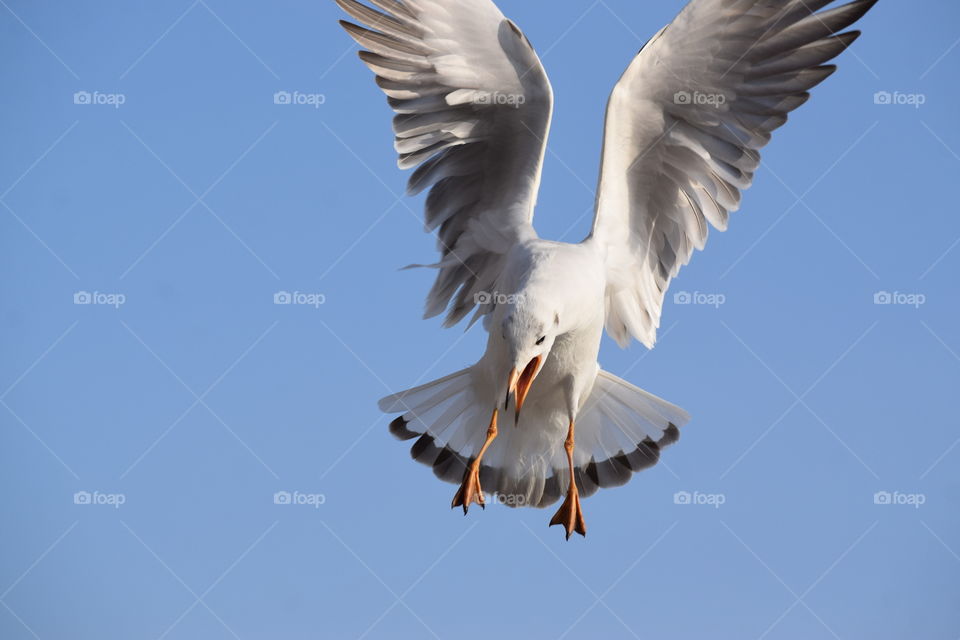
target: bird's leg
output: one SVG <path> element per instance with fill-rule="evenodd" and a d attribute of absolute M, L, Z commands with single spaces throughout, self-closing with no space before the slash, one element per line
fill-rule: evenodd
<path fill-rule="evenodd" d="M 561 506 L 551 520 L 549 525 L 562 524 L 566 531 L 566 539 L 568 540 L 574 531 L 584 536 L 586 535 L 586 528 L 581 509 L 578 491 L 575 480 L 573 457 L 575 442 L 574 436 L 575 420 L 571 419 L 569 425 L 568 433 L 564 446 L 567 456 L 570 474 L 568 491 L 565 499 Z"/>
<path fill-rule="evenodd" d="M 467 466 L 462 483 L 452 502 L 451 507 L 462 506 L 465 515 L 470 505 L 475 502 L 485 509 L 484 498 L 479 479 L 479 472 L 483 455 L 497 435 L 497 427 L 498 409 L 494 408 L 486 434 L 486 439 L 475 459 Z"/>

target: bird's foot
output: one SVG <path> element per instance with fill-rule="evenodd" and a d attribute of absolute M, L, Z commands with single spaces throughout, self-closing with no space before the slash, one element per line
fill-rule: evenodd
<path fill-rule="evenodd" d="M 463 480 L 451 504 L 451 508 L 462 506 L 465 516 L 470 505 L 476 502 L 485 510 L 484 498 L 479 479 L 479 469 L 472 465 L 468 467 Z"/>
<path fill-rule="evenodd" d="M 560 524 L 564 526 L 566 533 L 566 538 L 568 541 L 574 530 L 582 536 L 586 536 L 586 528 L 580 504 L 579 495 L 574 485 L 568 492 L 564 501 L 559 509 L 551 520 L 549 526 Z"/>

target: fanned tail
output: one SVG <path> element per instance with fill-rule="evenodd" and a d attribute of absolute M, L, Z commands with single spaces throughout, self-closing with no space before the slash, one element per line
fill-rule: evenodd
<path fill-rule="evenodd" d="M 598 374 L 591 393 L 581 410 L 576 425 L 575 477 L 581 496 L 589 496 L 601 488 L 620 486 L 627 483 L 634 473 L 653 466 L 659 461 L 661 450 L 679 439 L 679 428 L 688 422 L 690 417 L 686 411 L 602 369 Z M 567 468 L 554 462 L 555 467 L 563 469 Z M 564 491 L 567 483 L 562 481 Z"/>
<path fill-rule="evenodd" d="M 575 476 L 581 496 L 586 497 L 603 488 L 623 485 L 637 472 L 655 465 L 662 449 L 678 440 L 680 427 L 690 419 L 684 410 L 601 369 L 576 421 Z M 487 396 L 482 377 L 470 367 L 431 382 L 384 398 L 378 404 L 385 413 L 402 413 L 390 423 L 390 433 L 402 440 L 415 440 L 410 453 L 415 460 L 431 467 L 438 478 L 451 483 L 460 483 L 468 465 L 483 444 L 490 409 L 484 403 Z M 504 426 L 484 457 L 480 472 L 480 482 L 485 492 L 496 495 L 498 501 L 509 506 L 547 507 L 566 493 L 569 475 L 563 443 L 567 422 L 564 413 L 539 414 L 526 410 L 520 427 Z"/>

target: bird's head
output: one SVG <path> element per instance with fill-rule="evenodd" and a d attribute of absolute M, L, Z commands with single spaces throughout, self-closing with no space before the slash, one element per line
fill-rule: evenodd
<path fill-rule="evenodd" d="M 560 318 L 558 313 L 547 308 L 542 309 L 525 304 L 516 306 L 504 317 L 502 325 L 503 335 L 511 363 L 511 367 L 507 375 L 507 401 L 512 393 L 514 395 L 517 419 L 532 384 L 542 368 L 553 346 L 559 332 Z"/>

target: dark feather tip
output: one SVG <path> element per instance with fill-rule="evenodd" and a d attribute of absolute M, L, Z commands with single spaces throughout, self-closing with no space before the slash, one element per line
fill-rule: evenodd
<path fill-rule="evenodd" d="M 401 416 L 399 416 L 390 423 L 389 428 L 390 433 L 395 437 L 401 440 L 408 440 L 420 435 L 406 428 L 408 422 Z"/>

